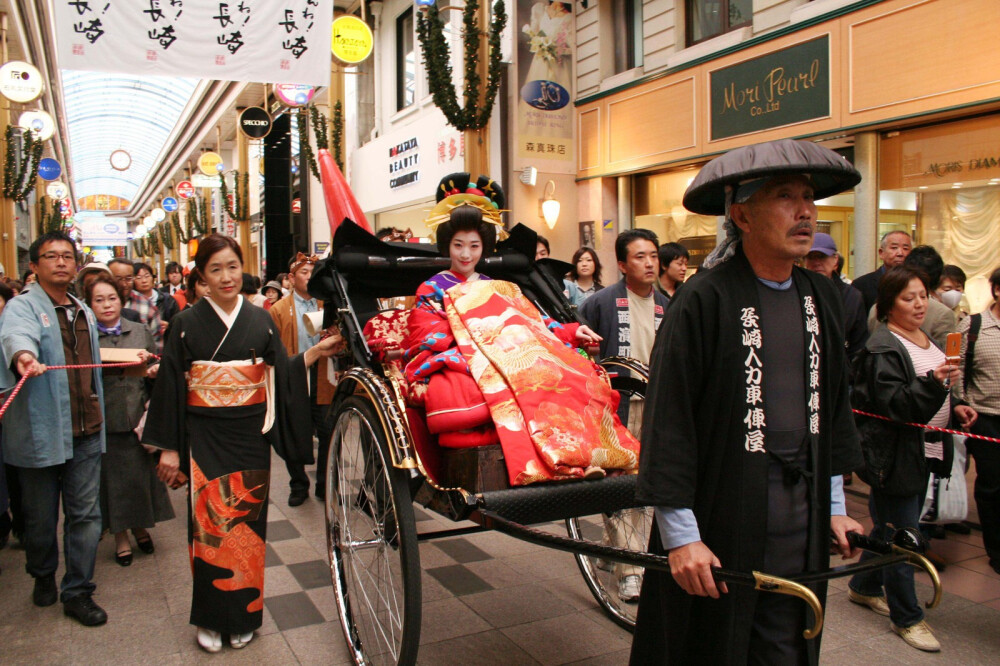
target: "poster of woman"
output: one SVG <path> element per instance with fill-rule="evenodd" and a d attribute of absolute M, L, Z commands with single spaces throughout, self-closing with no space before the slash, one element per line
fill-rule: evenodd
<path fill-rule="evenodd" d="M 518 0 L 518 51 L 519 91 L 518 116 L 520 135 L 518 155 L 522 157 L 562 160 L 572 160 L 572 110 L 574 27 L 572 3 L 544 0 Z"/>

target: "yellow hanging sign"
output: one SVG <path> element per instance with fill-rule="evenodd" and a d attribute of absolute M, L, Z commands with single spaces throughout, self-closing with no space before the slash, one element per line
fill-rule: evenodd
<path fill-rule="evenodd" d="M 335 57 L 347 64 L 356 64 L 362 62 L 369 57 L 373 49 L 373 35 L 371 30 L 365 22 L 354 16 L 345 15 L 334 20 L 332 30 L 332 52 Z"/>
<path fill-rule="evenodd" d="M 217 176 L 222 169 L 222 160 L 221 156 L 214 152 L 209 151 L 201 154 L 197 163 L 198 169 L 207 176 Z"/>

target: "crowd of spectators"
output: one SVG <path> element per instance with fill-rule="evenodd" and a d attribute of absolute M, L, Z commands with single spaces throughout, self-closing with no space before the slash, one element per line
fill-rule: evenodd
<path fill-rule="evenodd" d="M 4 420 L 0 453 L 0 548 L 12 533 L 25 547 L 28 571 L 35 579 L 34 604 L 46 607 L 61 598 L 66 613 L 86 625 L 102 624 L 108 616 L 92 599 L 96 543 L 103 530 L 114 536 L 116 563 L 128 567 L 133 560 L 132 539 L 143 554 L 155 552 L 150 529 L 173 516 L 165 485 L 155 476 L 156 455 L 138 442 L 144 413 L 157 370 L 156 359 L 171 319 L 206 296 L 209 288 L 198 272 L 170 261 L 159 285 L 152 265 L 118 258 L 77 268 L 76 248 L 61 234 L 47 234 L 31 245 L 29 270 L 17 279 L 0 276 L 0 359 L 7 389 L 20 376 L 65 357 L 80 362 L 100 359 L 100 348 L 143 349 L 143 373 L 75 371 L 28 384 Z M 853 407 L 889 417 L 891 422 L 856 416 L 865 462 L 859 477 L 869 485 L 869 504 L 876 537 L 890 538 L 892 529 L 920 526 L 929 475 L 950 476 L 955 447 L 966 447 L 977 469 L 974 496 L 990 566 L 1000 574 L 1000 449 L 983 441 L 905 427 L 904 422 L 959 428 L 977 436 L 1000 437 L 1000 267 L 988 277 L 993 301 L 983 312 L 973 313 L 964 294 L 967 276 L 960 266 L 946 265 L 935 247 L 915 244 L 909 233 L 896 229 L 880 239 L 880 268 L 850 281 L 841 273 L 845 258 L 830 234 L 816 233 L 801 266 L 832 281 L 839 295 Z M 687 279 L 691 254 L 681 243 L 659 243 L 654 233 L 639 228 L 621 233 L 614 244 L 618 281 L 604 286 L 605 272 L 597 250 L 584 246 L 574 252 L 564 279 L 565 297 L 602 338 L 599 356 L 627 355 L 649 363 L 658 326 Z M 915 597 L 912 569 L 902 565 L 857 576 L 850 582 L 849 599 L 891 619 L 893 630 L 914 648 L 940 649 Z M 304 329 L 300 314 L 323 308 L 305 289 L 316 259 L 299 254 L 286 272 L 267 282 L 244 272 L 242 292 L 248 301 L 270 311 L 290 355 L 317 343 Z M 324 365 L 313 370 L 311 398 L 315 433 L 328 446 L 330 387 Z M 617 564 L 618 593 L 627 603 L 639 599 L 640 570 Z M 58 588 L 53 577 L 58 564 L 55 519 L 60 501 L 67 520 L 64 548 L 66 574 Z M 308 498 L 309 479 L 301 465 L 291 465 L 290 506 L 298 506 Z M 961 334 L 961 362 L 943 352 L 949 334 Z M 608 529 L 624 547 L 643 548 L 619 524 Z M 535 260 L 550 257 L 549 241 L 539 235 Z M 315 495 L 324 497 L 326 480 L 318 474 Z M 638 405 L 630 425 L 637 426 L 643 415 Z M 930 535 L 941 536 L 940 530 L 923 527 Z"/>

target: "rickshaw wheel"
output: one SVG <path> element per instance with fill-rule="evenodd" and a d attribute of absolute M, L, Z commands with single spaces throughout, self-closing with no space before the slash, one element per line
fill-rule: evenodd
<path fill-rule="evenodd" d="M 327 466 L 326 515 L 331 574 L 343 632 L 356 664 L 411 664 L 416 661 L 421 623 L 421 579 L 417 533 L 406 471 L 392 466 L 387 437 L 373 403 L 355 394 L 338 405 Z"/>
<path fill-rule="evenodd" d="M 636 550 L 645 551 L 649 541 L 649 532 L 653 523 L 653 511 L 649 506 L 608 513 L 566 519 L 567 532 L 571 538 Z M 631 567 L 576 553 L 575 558 L 586 583 L 596 600 L 614 622 L 630 631 L 634 630 L 639 599 L 627 600 L 621 596 L 620 581 L 631 575 L 637 575 L 640 584 L 644 569 L 640 567 Z M 641 421 L 644 395 L 647 383 L 645 378 L 611 375 L 611 386 L 621 395 L 619 414 L 622 421 L 638 439 L 641 435 Z"/>

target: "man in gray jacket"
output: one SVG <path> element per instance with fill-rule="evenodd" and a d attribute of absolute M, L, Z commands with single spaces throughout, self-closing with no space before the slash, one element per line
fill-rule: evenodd
<path fill-rule="evenodd" d="M 8 304 L 0 318 L 0 391 L 12 389 L 21 377 L 30 376 L 6 412 L 2 437 L 4 462 L 18 468 L 25 520 L 24 540 L 28 573 L 35 578 L 33 600 L 36 606 L 51 606 L 61 596 L 64 613 L 89 627 L 106 623 L 107 615 L 93 600 L 93 575 L 101 524 L 99 501 L 101 456 L 105 448 L 102 381 L 100 368 L 46 371 L 48 365 L 88 365 L 101 363 L 94 313 L 69 292 L 77 270 L 76 249 L 71 239 L 60 231 L 42 235 L 29 247 L 29 266 L 39 281 Z M 58 566 L 57 522 L 60 499 L 65 513 L 64 540 L 65 571 L 59 596 L 54 577 Z"/>

